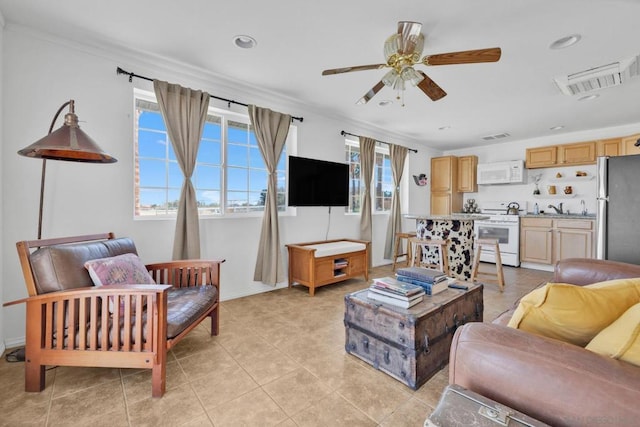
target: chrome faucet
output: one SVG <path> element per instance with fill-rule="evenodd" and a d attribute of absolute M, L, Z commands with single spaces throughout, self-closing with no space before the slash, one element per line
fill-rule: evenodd
<path fill-rule="evenodd" d="M 559 203 L 557 207 L 553 205 L 549 204 L 548 207 L 554 209 L 557 214 L 563 214 L 563 203 Z"/>
<path fill-rule="evenodd" d="M 583 200 L 581 200 L 581 213 L 583 216 L 587 215 L 587 210 L 585 205 L 585 201 Z"/>

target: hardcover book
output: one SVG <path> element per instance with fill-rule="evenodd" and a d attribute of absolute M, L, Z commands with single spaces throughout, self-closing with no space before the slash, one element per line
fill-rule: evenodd
<path fill-rule="evenodd" d="M 371 289 L 370 288 L 366 296 L 370 299 L 403 308 L 409 308 L 423 301 L 424 297 L 424 293 L 422 294 L 418 294 L 417 296 L 410 299 L 402 299 L 382 294 Z"/>
<path fill-rule="evenodd" d="M 397 270 L 397 276 L 401 276 L 408 277 L 419 280 L 424 282 L 433 283 L 446 280 L 447 277 L 444 272 L 426 268 L 424 267 L 417 267 L 409 267 L 401 268 Z"/>
<path fill-rule="evenodd" d="M 381 278 L 377 278 L 373 280 L 374 284 L 379 288 L 386 289 L 402 295 L 408 296 L 416 294 L 423 290 L 420 286 L 409 283 L 403 282 L 392 277 L 385 277 Z"/>

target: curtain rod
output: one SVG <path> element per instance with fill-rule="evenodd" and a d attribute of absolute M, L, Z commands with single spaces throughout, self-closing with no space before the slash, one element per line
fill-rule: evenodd
<path fill-rule="evenodd" d="M 131 83 L 133 77 L 139 78 L 145 80 L 153 82 L 154 79 L 136 74 L 135 73 L 126 71 L 118 66 L 116 71 L 118 75 L 124 74 L 129 76 L 129 82 Z M 230 104 L 235 104 L 247 107 L 250 105 L 236 101 L 216 96 L 210 94 L 209 97 L 226 102 L 230 108 Z M 303 122 L 303 117 L 296 117 L 292 116 L 291 119 L 296 120 Z"/>
<path fill-rule="evenodd" d="M 342 137 L 343 136 L 348 135 L 360 138 L 361 136 L 350 133 L 343 130 L 341 132 Z M 407 148 L 407 150 L 411 152 L 417 153 L 419 152 L 415 149 Z M 393 145 L 392 144 L 387 142 L 376 140 L 378 142 L 389 145 Z"/>

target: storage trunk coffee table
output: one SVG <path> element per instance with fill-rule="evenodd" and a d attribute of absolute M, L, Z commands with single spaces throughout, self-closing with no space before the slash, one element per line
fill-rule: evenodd
<path fill-rule="evenodd" d="M 390 375 L 414 390 L 418 388 L 448 363 L 453 334 L 458 327 L 468 322 L 483 320 L 483 284 L 464 283 L 468 290 L 449 288 L 442 292 L 432 296 L 425 296 L 424 301 L 408 309 L 386 304 L 367 298 L 368 288 L 345 296 L 345 314 L 344 321 L 346 332 L 345 351 L 365 361 L 377 369 Z"/>

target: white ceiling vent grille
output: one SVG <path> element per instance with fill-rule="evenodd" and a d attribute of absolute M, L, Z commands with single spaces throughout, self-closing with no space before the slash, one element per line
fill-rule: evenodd
<path fill-rule="evenodd" d="M 631 78 L 638 76 L 640 73 L 640 56 L 636 56 L 624 60 L 571 74 L 567 76 L 556 77 L 554 80 L 559 89 L 565 94 L 570 95 L 580 95 L 607 88 L 620 85 L 626 82 Z"/>
<path fill-rule="evenodd" d="M 482 137 L 483 140 L 489 141 L 493 140 L 500 139 L 510 136 L 510 134 L 505 132 L 506 133 L 504 133 L 489 135 Z"/>

